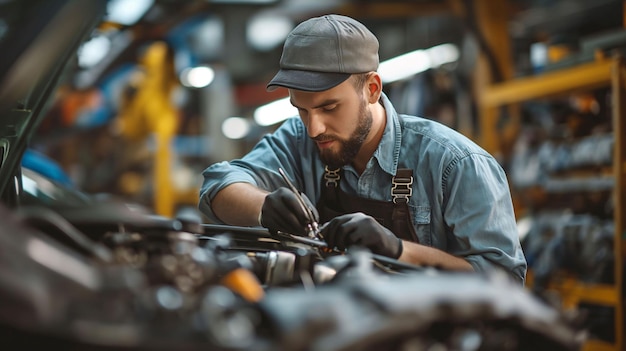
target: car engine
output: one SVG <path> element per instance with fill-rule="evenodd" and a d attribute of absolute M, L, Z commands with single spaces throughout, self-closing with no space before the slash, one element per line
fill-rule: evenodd
<path fill-rule="evenodd" d="M 574 319 L 549 306 L 503 276 L 446 272 L 430 267 L 417 267 L 359 250 L 334 255 L 323 249 L 324 243 L 288 235 L 271 234 L 264 229 L 198 223 L 190 220 L 161 218 L 126 203 L 103 201 L 84 206 L 53 209 L 39 206 L 24 206 L 14 212 L 2 206 L 0 216 L 4 219 L 0 232 L 0 336 L 17 349 L 126 350 L 538 350 L 574 350 L 579 348 L 584 338 Z"/>

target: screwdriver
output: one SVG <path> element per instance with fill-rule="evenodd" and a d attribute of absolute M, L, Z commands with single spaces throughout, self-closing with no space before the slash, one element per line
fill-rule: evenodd
<path fill-rule="evenodd" d="M 289 179 L 283 169 L 279 168 L 278 170 L 280 174 L 289 188 L 296 196 L 303 212 L 304 212 L 308 219 L 308 222 L 305 229 L 309 238 L 322 240 L 320 233 L 320 229 L 317 221 L 313 213 L 304 200 L 298 190 Z"/>

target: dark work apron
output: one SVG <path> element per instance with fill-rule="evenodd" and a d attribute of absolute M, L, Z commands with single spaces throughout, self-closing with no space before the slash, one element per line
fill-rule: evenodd
<path fill-rule="evenodd" d="M 364 198 L 346 193 L 340 189 L 339 182 L 343 173 L 343 169 L 329 170 L 327 166 L 322 180 L 321 196 L 317 206 L 321 222 L 324 223 L 337 216 L 349 213 L 362 212 L 374 218 L 401 239 L 418 243 L 418 238 L 412 222 L 408 202 L 412 193 L 413 173 L 412 169 L 398 169 L 396 174 L 392 179 L 391 195 L 393 200 L 390 202 Z"/>

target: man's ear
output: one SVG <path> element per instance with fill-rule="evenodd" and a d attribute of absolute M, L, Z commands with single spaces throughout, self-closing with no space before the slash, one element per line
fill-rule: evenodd
<path fill-rule="evenodd" d="M 372 72 L 368 77 L 366 83 L 368 98 L 368 102 L 371 104 L 377 103 L 382 93 L 382 82 L 380 76 L 377 72 Z"/>

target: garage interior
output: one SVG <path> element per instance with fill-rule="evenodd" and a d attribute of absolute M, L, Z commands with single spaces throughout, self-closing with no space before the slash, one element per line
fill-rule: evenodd
<path fill-rule="evenodd" d="M 189 217 L 207 221 L 196 209 L 203 171 L 209 164 L 242 156 L 265 134 L 274 130 L 282 120 L 279 112 L 270 113 L 279 120 L 263 121 L 263 109 L 289 96 L 284 88 L 269 93 L 264 87 L 277 71 L 284 38 L 293 27 L 307 18 L 332 13 L 350 16 L 364 23 L 379 38 L 381 66 L 411 52 L 420 56 L 395 77 L 391 71 L 383 89 L 400 112 L 437 120 L 465 134 L 496 157 L 505 170 L 511 187 L 520 237 L 529 269 L 525 288 L 556 308 L 576 314 L 588 336 L 583 350 L 625 350 L 624 276 L 626 203 L 626 72 L 626 2 L 614 0 L 391 0 L 110 0 L 106 16 L 80 48 L 73 66 L 58 88 L 29 147 L 29 152 L 47 157 L 62 169 L 58 181 L 90 194 L 108 194 L 140 204 L 165 217 Z M 298 112 L 288 109 L 285 118 Z"/>

